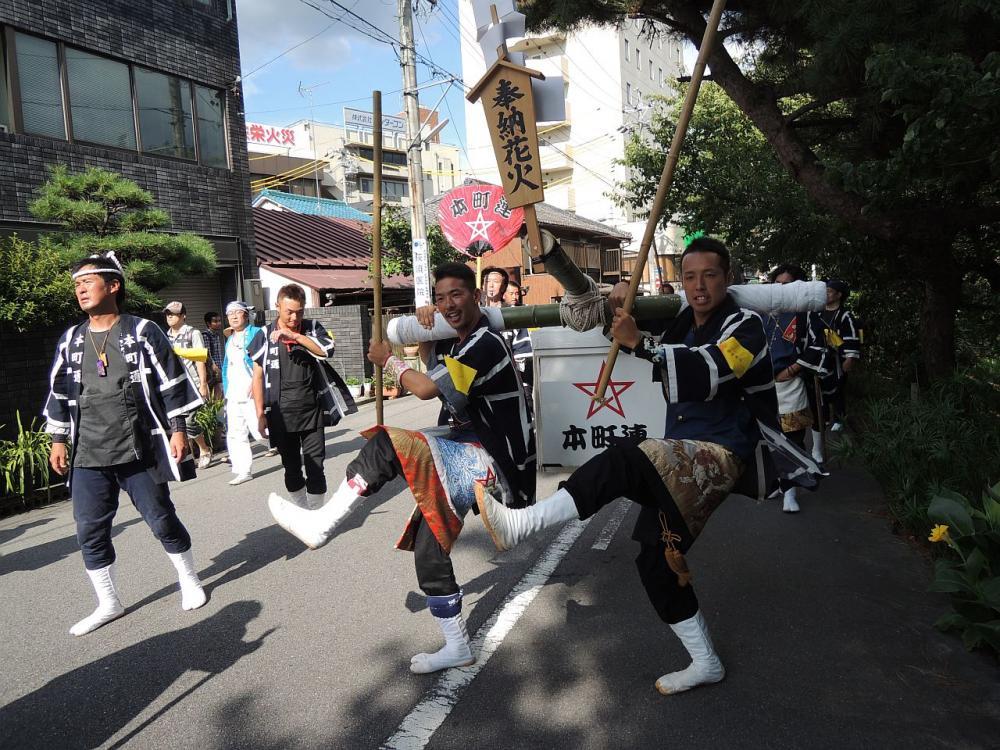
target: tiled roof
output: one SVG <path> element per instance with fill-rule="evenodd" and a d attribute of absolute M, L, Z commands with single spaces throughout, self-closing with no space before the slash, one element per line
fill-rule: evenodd
<path fill-rule="evenodd" d="M 567 230 L 585 235 L 596 235 L 620 241 L 628 241 L 632 236 L 596 221 L 582 217 L 572 212 L 561 209 L 544 202 L 535 204 L 538 221 L 542 227 L 548 229 Z M 437 224 L 438 206 L 444 194 L 439 194 L 425 201 L 425 216 L 428 224 Z M 464 184 L 490 184 L 485 182 L 467 178 Z"/>
<path fill-rule="evenodd" d="M 333 269 L 291 268 L 280 266 L 268 266 L 274 273 L 314 289 L 331 289 L 349 291 L 369 290 L 374 287 L 367 269 Z M 414 286 L 412 277 L 397 275 L 383 277 L 382 288 L 389 290 L 412 290 Z"/>
<path fill-rule="evenodd" d="M 290 211 L 276 211 L 258 207 L 252 209 L 256 254 L 259 264 L 271 266 L 287 265 L 317 267 L 367 268 L 371 257 L 371 240 L 366 230 L 369 225 L 356 221 L 297 214 Z"/>
<path fill-rule="evenodd" d="M 268 189 L 263 189 L 252 201 L 252 206 L 257 207 L 266 199 L 274 202 L 295 213 L 306 215 L 312 215 L 355 220 L 371 224 L 371 217 L 363 212 L 350 207 L 347 203 L 338 200 L 297 195 Z"/>

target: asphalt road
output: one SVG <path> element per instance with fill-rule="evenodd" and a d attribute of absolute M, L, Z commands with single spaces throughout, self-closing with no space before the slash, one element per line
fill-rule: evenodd
<path fill-rule="evenodd" d="M 728 673 L 724 683 L 668 698 L 652 689 L 657 676 L 687 664 L 680 645 L 650 609 L 633 570 L 632 506 L 621 500 L 587 523 L 573 522 L 505 554 L 496 554 L 479 520 L 471 516 L 454 553 L 456 571 L 464 586 L 466 615 L 481 658 L 475 667 L 422 677 L 407 671 L 411 654 L 438 647 L 440 635 L 416 588 L 411 555 L 392 549 L 413 503 L 401 481 L 389 486 L 361 507 L 328 546 L 312 553 L 272 524 L 264 499 L 282 485 L 278 458 L 258 458 L 255 481 L 230 489 L 225 463 L 172 490 L 179 514 L 189 529 L 209 602 L 196 612 L 181 611 L 173 568 L 126 498 L 116 520 L 115 541 L 126 616 L 81 639 L 68 635 L 68 626 L 91 611 L 94 602 L 75 541 L 71 506 L 67 503 L 0 521 L 0 748 L 466 748 L 831 747 L 1000 747 L 1000 680 L 994 659 L 965 652 L 958 639 L 938 634 L 930 626 L 948 602 L 927 592 L 928 566 L 918 553 L 887 530 L 874 481 L 855 469 L 840 469 L 790 517 L 774 502 L 760 504 L 734 495 L 717 512 L 690 557 L 701 605 Z M 357 431 L 374 421 L 370 405 L 328 433 L 327 475 L 334 486 L 363 441 Z M 406 428 L 432 424 L 437 408 L 411 397 L 387 403 L 386 422 Z M 552 489 L 559 475 L 541 474 L 540 495 Z"/>

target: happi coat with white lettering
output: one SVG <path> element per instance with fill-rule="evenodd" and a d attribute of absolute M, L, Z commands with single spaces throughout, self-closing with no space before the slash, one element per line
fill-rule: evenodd
<path fill-rule="evenodd" d="M 150 320 L 122 313 L 119 318 L 120 332 L 118 345 L 128 370 L 134 413 L 129 414 L 131 424 L 123 425 L 123 429 L 132 429 L 135 454 L 157 482 L 182 481 L 195 477 L 194 463 L 189 452 L 179 464 L 172 456 L 169 444 L 171 419 L 189 415 L 203 403 L 179 357 L 174 352 L 168 338 L 161 328 Z M 71 445 L 76 445 L 79 427 L 82 368 L 84 349 L 87 344 L 85 324 L 71 326 L 60 339 L 50 374 L 50 391 L 43 411 L 47 433 L 67 436 Z M 73 461 L 70 454 L 67 486 L 70 486 Z"/>

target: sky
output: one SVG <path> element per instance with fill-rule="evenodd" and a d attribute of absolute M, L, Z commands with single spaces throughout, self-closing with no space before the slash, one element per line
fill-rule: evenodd
<path fill-rule="evenodd" d="M 402 111 L 402 73 L 395 49 L 389 44 L 375 41 L 367 35 L 379 36 L 373 26 L 398 40 L 397 0 L 336 0 L 343 6 L 372 25 L 368 26 L 329 0 L 237 0 L 237 6 L 246 121 L 283 126 L 310 117 L 310 97 L 316 121 L 342 124 L 344 106 L 371 111 L 372 90 L 381 90 L 383 114 L 395 114 Z M 426 0 L 420 0 L 414 19 L 414 31 L 418 53 L 460 79 L 461 67 L 457 0 L 439 0 L 435 8 Z M 459 145 L 464 142 L 464 100 L 461 88 L 454 84 L 439 108 L 440 117 L 452 120 L 440 135 L 443 142 Z M 436 103 L 446 85 L 419 91 L 420 105 L 430 107 Z M 418 86 L 436 80 L 429 65 L 418 62 Z M 351 28 L 346 21 L 367 33 Z"/>

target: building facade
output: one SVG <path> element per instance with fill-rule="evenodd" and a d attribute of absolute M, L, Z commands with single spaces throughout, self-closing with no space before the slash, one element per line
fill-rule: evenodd
<path fill-rule="evenodd" d="M 374 136 L 370 111 L 344 109 L 344 125 L 303 120 L 284 126 L 247 123 L 253 190 L 275 189 L 300 195 L 317 196 L 341 200 L 369 211 L 374 194 Z M 385 203 L 406 207 L 410 206 L 406 130 L 403 116 L 387 116 L 383 117 L 382 195 Z M 425 196 L 448 191 L 463 181 L 458 147 L 440 142 L 439 136 L 435 135 L 423 141 L 422 166 Z M 425 133 L 432 131 L 438 123 L 437 114 L 421 108 L 421 122 L 426 122 Z"/>
<path fill-rule="evenodd" d="M 645 218 L 616 204 L 613 197 L 629 174 L 622 163 L 626 144 L 633 133 L 646 134 L 655 96 L 672 94 L 671 83 L 683 72 L 683 49 L 679 41 L 660 32 L 652 38 L 642 33 L 642 21 L 630 20 L 619 28 L 589 26 L 570 33 L 552 31 L 513 43 L 510 50 L 525 53 L 525 65 L 550 76 L 563 76 L 567 118 L 563 122 L 539 123 L 539 144 L 546 202 L 632 236 L 625 250 L 626 256 L 637 249 L 645 227 Z M 481 103 L 466 103 L 466 128 L 470 177 L 500 184 L 494 154 Z M 463 80 L 471 86 L 486 72 L 483 54 L 478 44 L 471 2 L 460 2 Z M 672 226 L 668 231 L 656 233 L 659 253 L 672 254 L 679 242 L 681 232 Z"/>
<path fill-rule="evenodd" d="M 200 325 L 203 311 L 220 309 L 225 300 L 243 296 L 247 280 L 255 275 L 250 199 L 235 4 L 234 0 L 108 0 L 99 4 L 62 0 L 0 0 L 0 234 L 16 233 L 29 239 L 48 228 L 32 220 L 27 206 L 46 177 L 46 166 L 63 163 L 73 172 L 93 166 L 115 171 L 140 184 L 171 217 L 171 231 L 194 231 L 212 241 L 220 263 L 215 277 L 188 280 L 159 294 L 186 302 L 191 322 Z"/>

